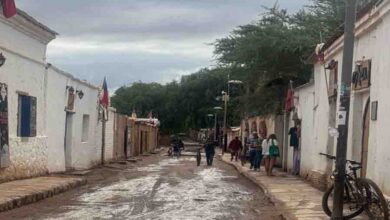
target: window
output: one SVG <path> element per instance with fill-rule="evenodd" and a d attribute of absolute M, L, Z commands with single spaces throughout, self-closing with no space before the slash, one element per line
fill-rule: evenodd
<path fill-rule="evenodd" d="M 84 114 L 83 116 L 82 127 L 82 142 L 87 142 L 89 137 L 88 138 L 89 134 L 89 115 Z"/>
<path fill-rule="evenodd" d="M 36 97 L 33 97 L 25 95 L 19 95 L 18 102 L 18 136 L 23 137 L 35 137 L 36 135 L 36 120 L 37 108 L 36 110 L 37 101 Z"/>

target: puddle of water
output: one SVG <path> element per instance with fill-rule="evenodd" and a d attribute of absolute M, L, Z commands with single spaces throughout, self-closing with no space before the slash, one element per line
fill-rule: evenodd
<path fill-rule="evenodd" d="M 62 219 L 165 219 L 173 220 L 182 219 L 219 219 L 241 217 L 242 206 L 242 202 L 249 201 L 253 199 L 252 195 L 237 183 L 225 181 L 224 180 L 238 177 L 225 175 L 223 171 L 215 167 L 197 170 L 190 179 L 178 176 L 170 176 L 162 171 L 171 167 L 180 165 L 181 162 L 195 161 L 195 158 L 170 158 L 161 161 L 157 164 L 151 165 L 138 169 L 138 171 L 149 172 L 148 176 L 141 177 L 134 179 L 126 180 L 104 187 L 95 189 L 95 191 L 84 194 L 77 198 L 77 205 L 65 207 L 68 211 L 53 218 L 46 218 L 55 220 Z"/>
<path fill-rule="evenodd" d="M 139 171 L 144 172 L 159 172 L 163 170 L 165 168 L 171 166 L 175 166 L 183 162 L 190 161 L 196 161 L 196 159 L 191 157 L 183 157 L 178 159 L 176 158 L 169 158 L 161 161 L 157 164 L 152 164 L 144 167 L 140 167 L 136 169 Z"/>

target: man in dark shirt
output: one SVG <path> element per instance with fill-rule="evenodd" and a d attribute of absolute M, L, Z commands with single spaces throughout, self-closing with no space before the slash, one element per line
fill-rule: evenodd
<path fill-rule="evenodd" d="M 217 145 L 215 141 L 213 141 L 211 137 L 209 137 L 205 145 L 204 145 L 206 157 L 207 164 L 208 166 L 212 166 L 213 160 L 215 153 L 215 149 L 216 145 Z"/>
<path fill-rule="evenodd" d="M 238 154 L 241 150 L 242 148 L 242 144 L 238 137 L 234 137 L 236 138 L 232 140 L 229 145 L 229 148 L 231 152 L 231 160 L 232 162 L 235 156 L 235 161 L 239 160 L 238 159 Z"/>
<path fill-rule="evenodd" d="M 300 151 L 299 147 L 300 131 L 300 123 L 299 121 L 295 121 L 295 126 L 291 128 L 290 128 L 289 132 L 290 138 L 290 146 L 293 147 L 293 168 L 292 173 L 295 175 L 299 175 L 300 171 Z"/>

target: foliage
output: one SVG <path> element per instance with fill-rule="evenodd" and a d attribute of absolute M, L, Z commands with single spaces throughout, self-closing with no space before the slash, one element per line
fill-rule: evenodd
<path fill-rule="evenodd" d="M 225 72 L 221 69 L 202 69 L 196 73 L 187 76 L 183 76 L 180 82 L 172 82 L 163 86 L 159 84 L 153 83 L 148 84 L 139 82 L 135 83 L 128 87 L 119 88 L 115 93 L 111 100 L 113 106 L 121 113 L 130 115 L 134 110 L 139 117 L 146 117 L 151 110 L 153 110 L 153 115 L 161 120 L 161 126 L 163 131 L 169 133 L 176 133 L 187 130 L 189 128 L 200 128 L 213 125 L 211 119 L 206 115 L 214 112 L 213 107 L 220 104 L 216 98 L 224 88 L 226 81 Z"/>
<path fill-rule="evenodd" d="M 343 20 L 344 8 L 344 0 L 312 0 L 312 4 L 293 14 L 288 14 L 286 10 L 275 7 L 266 9 L 266 13 L 262 14 L 257 21 L 250 24 L 240 26 L 233 30 L 230 35 L 216 40 L 214 44 L 214 52 L 219 66 L 211 70 L 206 68 L 187 76 L 183 76 L 179 82 L 174 81 L 165 85 L 154 83 L 147 84 L 139 82 L 117 90 L 112 100 L 112 104 L 120 113 L 129 114 L 134 110 L 141 116 L 145 117 L 151 109 L 161 122 L 162 130 L 168 133 L 185 131 L 191 128 L 199 128 L 211 126 L 212 120 L 206 115 L 214 112 L 213 107 L 222 103 L 214 98 L 221 95 L 222 90 L 226 91 L 228 75 L 233 79 L 244 81 L 244 86 L 232 85 L 228 115 L 228 125 L 238 125 L 241 118 L 250 115 L 262 115 L 281 112 L 287 86 L 292 79 L 297 85 L 307 82 L 311 76 L 311 67 L 303 62 L 313 52 L 316 45 L 331 37 L 334 31 L 339 27 Z"/>
<path fill-rule="evenodd" d="M 226 66 L 230 68 L 241 68 L 248 88 L 244 99 L 247 104 L 245 111 L 250 115 L 260 115 L 272 113 L 280 113 L 283 106 L 283 100 L 286 93 L 286 89 L 291 79 L 296 84 L 305 83 L 311 76 L 311 67 L 305 64 L 304 59 L 310 55 L 317 44 L 322 42 L 324 37 L 328 39 L 341 23 L 343 15 L 343 2 L 340 0 L 314 0 L 312 5 L 307 7 L 303 10 L 291 15 L 275 6 L 262 15 L 258 21 L 254 23 L 238 27 L 227 37 L 219 39 L 215 42 L 215 53 L 221 66 Z"/>

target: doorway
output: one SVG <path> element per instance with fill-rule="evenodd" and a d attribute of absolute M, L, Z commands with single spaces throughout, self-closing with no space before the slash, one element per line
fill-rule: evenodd
<path fill-rule="evenodd" d="M 363 121 L 363 129 L 362 142 L 361 161 L 362 165 L 361 176 L 364 177 L 366 176 L 367 170 L 367 164 L 368 154 L 369 144 L 370 124 L 371 109 L 370 106 L 370 99 L 368 99 L 366 103 L 364 112 Z"/>
<path fill-rule="evenodd" d="M 124 133 L 124 138 L 123 136 L 124 140 L 124 152 L 125 158 L 129 157 L 130 156 L 128 152 L 128 126 L 126 125 Z"/>
<path fill-rule="evenodd" d="M 73 113 L 71 112 L 66 112 L 65 129 L 64 145 L 65 159 L 65 166 L 66 170 L 68 170 L 72 169 L 72 136 L 73 118 Z"/>
<path fill-rule="evenodd" d="M 139 133 L 141 134 L 140 137 L 140 143 L 141 141 L 140 146 L 140 152 L 141 156 L 143 153 L 144 139 L 144 132 L 142 131 Z"/>

